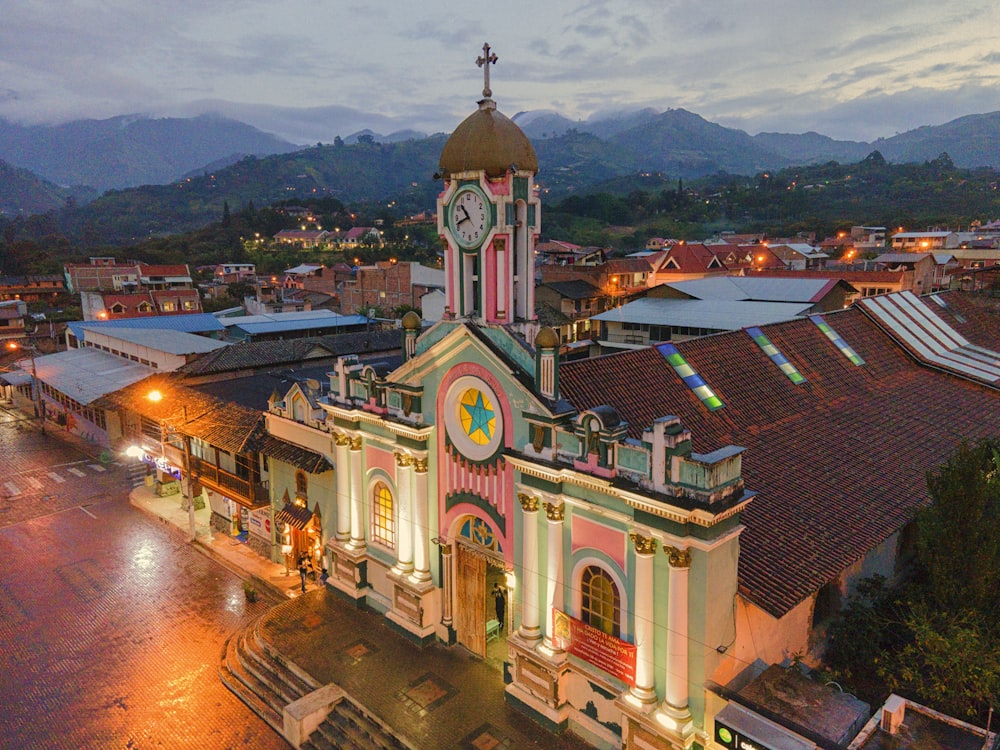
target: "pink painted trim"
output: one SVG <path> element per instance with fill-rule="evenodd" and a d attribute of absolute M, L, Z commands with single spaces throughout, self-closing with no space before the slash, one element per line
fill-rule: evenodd
<path fill-rule="evenodd" d="M 387 450 L 368 445 L 365 457 L 366 470 L 370 470 L 376 468 L 383 470 L 395 483 L 395 463 L 393 454 Z"/>
<path fill-rule="evenodd" d="M 572 549 L 573 553 L 583 549 L 594 549 L 605 553 L 610 558 L 617 563 L 621 571 L 626 571 L 625 559 L 626 543 L 625 532 L 574 514 L 571 519 Z"/>

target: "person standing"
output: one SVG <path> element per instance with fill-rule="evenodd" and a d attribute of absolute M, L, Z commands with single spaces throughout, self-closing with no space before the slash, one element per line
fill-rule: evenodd
<path fill-rule="evenodd" d="M 505 622 L 505 607 L 506 609 L 505 593 L 498 583 L 495 583 L 492 592 L 493 598 L 494 596 L 496 617 L 499 623 L 500 630 L 502 630 Z"/>
<path fill-rule="evenodd" d="M 300 574 L 301 588 L 302 593 L 306 592 L 307 561 L 307 556 L 303 554 L 299 557 L 298 568 Z"/>

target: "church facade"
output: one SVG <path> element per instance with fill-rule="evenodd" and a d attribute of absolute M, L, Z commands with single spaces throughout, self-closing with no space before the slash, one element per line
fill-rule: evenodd
<path fill-rule="evenodd" d="M 317 400 L 298 385 L 269 405 L 270 433 L 328 455 L 334 466 L 334 491 L 299 492 L 296 502 L 323 519 L 322 551 L 329 569 L 329 585 L 359 604 L 382 611 L 401 633 L 421 644 L 436 641 L 461 646 L 482 657 L 502 648 L 498 685 L 510 703 L 557 732 L 569 727 L 599 746 L 687 747 L 706 744 L 703 684 L 724 657 L 714 647 L 736 638 L 729 612 L 736 593 L 740 514 L 752 499 L 741 478 L 742 449 L 728 445 L 705 455 L 692 451 L 690 434 L 678 419 L 665 414 L 645 425 L 640 440 L 629 439 L 621 416 L 610 405 L 579 411 L 559 396 L 558 336 L 535 321 L 533 251 L 540 229 L 541 207 L 534 181 L 538 163 L 532 146 L 517 126 L 495 109 L 487 79 L 480 107 L 456 129 L 441 153 L 444 188 L 438 198 L 439 230 L 445 247 L 446 317 L 422 334 L 420 318 L 411 312 L 404 320 L 405 362 L 389 372 L 346 356 L 336 363 L 327 395 Z"/>
<path fill-rule="evenodd" d="M 729 748 L 738 729 L 726 704 L 768 667 L 801 655 L 813 662 L 826 620 L 865 575 L 901 575 L 913 553 L 912 513 L 927 500 L 923 474 L 941 463 L 961 439 L 1000 434 L 1000 341 L 996 325 L 962 297 L 890 295 L 838 312 L 575 362 L 559 363 L 556 332 L 539 325 L 534 312 L 534 249 L 542 226 L 535 151 L 517 125 L 497 111 L 489 85 L 490 49 L 484 48 L 485 87 L 478 108 L 456 128 L 441 152 L 438 227 L 445 253 L 446 315 L 427 330 L 414 312 L 404 317 L 404 361 L 396 367 L 341 356 L 322 389 L 295 385 L 269 402 L 268 432 L 326 457 L 334 472 L 309 478 L 299 469 L 285 506 L 275 517 L 278 533 L 294 536 L 291 520 L 312 518 L 310 543 L 329 569 L 328 584 L 352 602 L 381 611 L 400 633 L 419 644 L 442 642 L 499 664 L 496 684 L 511 704 L 554 731 L 570 729 L 601 748 Z"/>

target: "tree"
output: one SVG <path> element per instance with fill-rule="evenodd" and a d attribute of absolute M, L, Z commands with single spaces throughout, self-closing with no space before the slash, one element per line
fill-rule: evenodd
<path fill-rule="evenodd" d="M 918 558 L 927 578 L 929 596 L 940 609 L 956 611 L 969 609 L 981 612 L 997 611 L 1000 606 L 1000 441 L 987 439 L 974 444 L 963 442 L 937 471 L 928 473 L 927 481 L 932 503 L 917 513 L 918 543 Z"/>
<path fill-rule="evenodd" d="M 953 716 L 967 719 L 984 718 L 1000 698 L 1000 653 L 997 648 L 997 641 L 989 635 L 980 616 L 972 612 L 955 613 L 938 610 L 926 605 L 917 605 L 905 624 L 913 637 L 890 662 L 878 666 L 879 675 L 885 677 L 889 689 L 913 695 L 921 702 Z"/>
<path fill-rule="evenodd" d="M 223 209 L 221 221 L 221 226 L 224 228 L 228 228 L 231 224 L 231 219 L 230 210 L 229 206 L 228 201 L 224 201 L 223 205 Z"/>

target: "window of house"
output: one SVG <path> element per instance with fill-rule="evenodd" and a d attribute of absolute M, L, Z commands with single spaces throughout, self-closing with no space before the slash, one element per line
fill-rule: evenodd
<path fill-rule="evenodd" d="M 184 300 L 183 305 L 183 309 L 188 310 L 196 309 L 195 302 L 192 300 Z"/>
<path fill-rule="evenodd" d="M 153 308 L 151 304 L 147 302 L 142 302 L 137 306 L 139 311 L 144 313 L 152 311 Z"/>
<path fill-rule="evenodd" d="M 395 531 L 393 497 L 390 490 L 386 484 L 379 482 L 374 489 L 372 502 L 371 525 L 371 540 L 391 549 L 395 547 Z"/>
<path fill-rule="evenodd" d="M 113 313 L 118 314 L 125 312 L 125 306 L 120 303 L 115 303 L 110 308 Z"/>
<path fill-rule="evenodd" d="M 613 580 L 603 569 L 597 566 L 587 566 L 583 572 L 581 580 L 581 619 L 592 626 L 616 638 L 620 637 L 620 625 L 621 609 L 620 594 Z"/>
<path fill-rule="evenodd" d="M 163 311 L 167 312 L 171 312 L 176 310 L 176 304 L 172 301 L 164 301 L 161 306 Z"/>
<path fill-rule="evenodd" d="M 307 488 L 308 482 L 306 473 L 302 470 L 298 470 L 295 477 L 296 483 L 296 497 L 307 498 Z"/>

